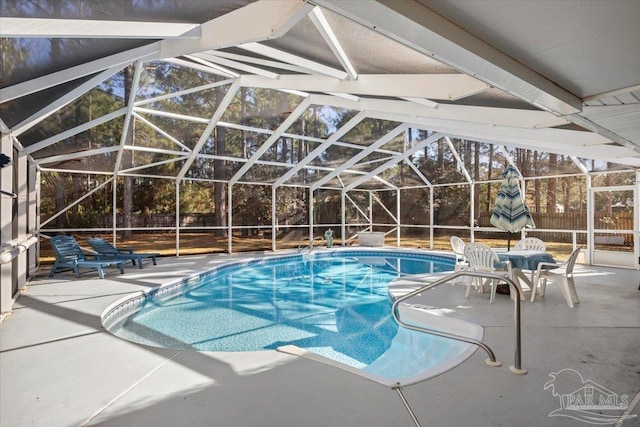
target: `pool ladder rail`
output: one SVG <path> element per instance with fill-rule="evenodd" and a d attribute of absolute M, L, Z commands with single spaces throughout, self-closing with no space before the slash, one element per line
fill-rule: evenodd
<path fill-rule="evenodd" d="M 318 240 L 322 243 L 323 241 L 324 243 L 324 238 L 323 238 L 319 236 L 314 237 L 313 239 L 307 236 L 303 236 L 299 241 L 298 248 L 298 253 L 302 253 L 305 249 L 308 249 L 308 253 L 312 252 L 315 246 L 314 247 L 314 242 Z M 305 240 L 309 241 L 309 245 L 303 247 L 302 244 Z"/>
<path fill-rule="evenodd" d="M 496 273 L 465 271 L 458 271 L 427 284 L 395 299 L 392 306 L 392 314 L 395 320 L 399 325 L 408 329 L 464 342 L 475 345 L 486 351 L 489 357 L 485 362 L 488 366 L 501 366 L 501 362 L 497 360 L 494 353 L 488 345 L 481 341 L 475 339 L 454 334 L 418 326 L 404 322 L 400 318 L 399 305 L 404 301 L 427 290 L 431 289 L 444 283 L 449 283 L 460 277 L 464 276 L 498 280 L 507 282 L 513 295 L 515 295 L 514 302 L 515 355 L 514 365 L 509 367 L 511 372 L 522 375 L 527 373 L 526 369 L 523 369 L 521 365 L 521 312 L 520 301 L 523 296 L 522 291 L 511 278 Z"/>

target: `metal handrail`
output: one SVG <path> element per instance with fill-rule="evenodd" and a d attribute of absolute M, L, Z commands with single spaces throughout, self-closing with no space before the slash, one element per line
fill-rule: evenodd
<path fill-rule="evenodd" d="M 308 236 L 304 236 L 299 240 L 298 249 L 298 253 L 301 253 L 303 249 L 302 246 L 302 242 L 306 240 L 309 240 L 309 244 L 308 249 L 309 247 L 309 253 L 313 250 L 314 246 L 314 241 L 318 240 L 322 241 L 325 240 L 321 237 L 317 236 L 312 239 Z"/>
<path fill-rule="evenodd" d="M 398 308 L 400 303 L 418 294 L 435 287 L 441 284 L 449 282 L 459 277 L 464 276 L 494 279 L 505 281 L 516 296 L 514 301 L 515 357 L 514 366 L 510 366 L 510 370 L 514 373 L 519 374 L 526 374 L 526 370 L 521 367 L 521 316 L 520 301 L 523 296 L 521 288 L 510 278 L 501 274 L 486 272 L 458 271 L 446 276 L 395 299 L 392 306 L 392 315 L 398 324 L 408 329 L 456 340 L 479 346 L 486 351 L 489 357 L 485 362 L 488 366 L 500 366 L 501 362 L 496 360 L 495 355 L 489 346 L 483 342 L 475 339 L 436 330 L 421 327 L 403 322 L 400 318 Z"/>

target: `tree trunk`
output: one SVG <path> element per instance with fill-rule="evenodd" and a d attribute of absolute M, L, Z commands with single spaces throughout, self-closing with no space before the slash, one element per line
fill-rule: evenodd
<path fill-rule="evenodd" d="M 489 156 L 488 173 L 488 177 L 490 180 L 493 176 L 493 171 L 494 149 L 494 144 L 489 144 Z M 491 212 L 491 207 L 490 209 L 492 197 L 491 190 L 491 184 L 489 181 L 487 184 L 487 190 L 486 207 L 485 211 L 488 213 Z"/>
<path fill-rule="evenodd" d="M 226 165 L 224 160 L 216 159 L 214 162 L 214 177 L 216 180 L 214 183 L 214 202 L 215 206 L 214 215 L 214 222 L 216 227 L 224 227 L 226 224 L 226 212 L 227 208 L 226 199 L 225 183 L 220 181 L 225 179 L 226 171 Z M 222 127 L 216 127 L 215 132 L 215 139 L 216 153 L 222 156 L 225 152 L 226 146 L 225 138 L 226 128 Z M 214 235 L 221 237 L 223 237 L 227 234 L 225 229 L 214 230 Z"/>
<path fill-rule="evenodd" d="M 133 191 L 133 186 L 132 177 L 128 176 L 123 176 L 122 213 L 122 218 L 123 222 L 122 227 L 126 229 L 123 232 L 123 239 L 130 239 L 132 235 L 132 231 L 127 229 L 131 227 Z M 134 73 L 133 66 L 129 66 L 124 69 L 124 93 L 125 105 L 128 105 L 132 96 L 133 75 Z M 127 169 L 133 167 L 132 150 L 123 150 L 121 169 Z M 125 141 L 126 145 L 132 146 L 134 137 L 134 119 L 132 118 L 127 130 Z"/>
<path fill-rule="evenodd" d="M 62 211 L 66 206 L 66 183 L 67 179 L 66 176 L 62 175 L 59 172 L 56 176 L 55 195 L 56 212 Z M 56 218 L 56 226 L 59 228 L 66 228 L 67 222 L 67 211 Z"/>
<path fill-rule="evenodd" d="M 223 181 L 227 180 L 227 172 L 226 161 L 219 159 L 215 159 L 214 162 L 214 191 L 214 223 L 216 227 L 224 227 L 226 224 L 227 209 L 225 185 Z M 215 148 L 216 155 L 222 156 L 226 154 L 226 128 L 222 127 L 216 127 L 214 132 Z M 224 97 L 224 93 L 221 87 L 216 87 L 216 103 L 215 108 L 218 109 L 221 101 Z M 213 231 L 215 236 L 223 237 L 227 235 L 225 228 Z M 246 107 L 245 106 L 244 93 L 242 93 L 242 112 L 241 123 L 245 120 L 244 116 Z M 246 141 L 242 141 L 244 145 L 243 149 L 246 150 Z"/>
<path fill-rule="evenodd" d="M 474 142 L 474 179 L 479 181 L 480 177 L 480 151 L 481 147 L 479 142 Z M 480 206 L 480 185 L 474 185 L 474 211 L 475 219 L 479 218 Z"/>
<path fill-rule="evenodd" d="M 548 178 L 547 197 L 547 213 L 552 213 L 556 212 L 557 196 L 557 178 Z M 557 170 L 557 154 L 549 154 L 549 169 L 554 171 Z"/>
<path fill-rule="evenodd" d="M 541 190 L 541 180 L 537 179 L 534 182 L 534 189 L 536 196 L 534 199 L 535 210 L 536 214 L 541 212 L 541 196 L 540 198 Z M 534 172 L 537 176 L 539 169 L 540 165 L 539 152 L 535 150 L 533 154 L 534 158 Z"/>

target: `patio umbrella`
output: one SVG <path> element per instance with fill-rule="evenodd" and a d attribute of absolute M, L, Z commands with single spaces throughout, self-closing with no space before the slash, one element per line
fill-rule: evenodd
<path fill-rule="evenodd" d="M 511 233 L 520 231 L 524 228 L 534 228 L 535 226 L 529 210 L 526 205 L 518 183 L 519 173 L 515 168 L 509 166 L 502 172 L 503 180 L 494 204 L 492 215 L 490 221 L 493 225 L 502 230 L 507 231 L 508 235 L 508 251 L 510 248 L 510 241 Z"/>

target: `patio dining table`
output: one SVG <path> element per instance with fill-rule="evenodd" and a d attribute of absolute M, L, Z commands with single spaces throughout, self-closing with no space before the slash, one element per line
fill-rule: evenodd
<path fill-rule="evenodd" d="M 512 277 L 522 290 L 522 283 L 526 284 L 530 290 L 535 288 L 533 275 L 537 268 L 539 263 L 543 262 L 548 263 L 554 263 L 556 262 L 551 254 L 546 252 L 541 252 L 529 250 L 511 250 L 509 251 L 496 249 L 496 253 L 501 261 L 510 261 L 512 269 Z M 524 270 L 531 271 L 531 277 L 529 277 L 522 271 Z"/>

